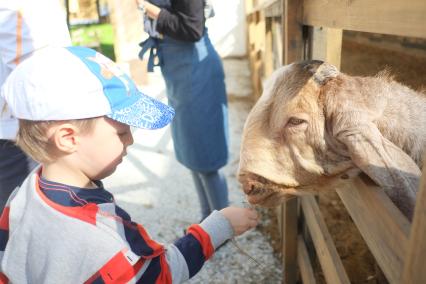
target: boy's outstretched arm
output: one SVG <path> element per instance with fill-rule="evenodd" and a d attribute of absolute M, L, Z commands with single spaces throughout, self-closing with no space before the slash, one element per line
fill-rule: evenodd
<path fill-rule="evenodd" d="M 192 225 L 187 229 L 187 234 L 172 244 L 163 246 L 151 239 L 143 227 L 139 224 L 132 222 L 129 215 L 119 207 L 114 207 L 115 213 L 122 218 L 123 230 L 121 228 L 119 246 L 126 246 L 106 262 L 84 283 L 103 283 L 107 281 L 114 283 L 182 283 L 196 274 L 207 260 L 213 255 L 216 248 L 232 237 L 241 234 L 257 225 L 258 218 L 255 210 L 246 208 L 228 207 L 210 214 L 202 223 Z M 107 217 L 103 222 L 106 226 L 110 216 L 104 211 L 103 216 Z M 98 252 L 101 247 L 92 249 Z M 111 228 L 111 223 L 107 226 Z"/>
<path fill-rule="evenodd" d="M 258 222 L 258 217 L 256 211 L 252 209 L 232 207 L 228 207 L 219 211 L 215 211 L 211 214 L 200 224 L 190 225 L 185 236 L 177 240 L 174 244 L 167 247 L 166 253 L 173 281 L 173 283 L 180 283 L 194 276 L 200 270 L 203 265 L 213 254 L 216 248 L 232 237 L 239 235 L 256 226 Z"/>

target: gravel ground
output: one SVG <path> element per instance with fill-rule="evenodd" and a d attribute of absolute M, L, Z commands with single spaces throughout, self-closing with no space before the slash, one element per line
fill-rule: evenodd
<path fill-rule="evenodd" d="M 129 148 L 127 156 L 114 175 L 105 180 L 105 185 L 115 196 L 118 204 L 127 210 L 132 216 L 134 220 L 144 225 L 147 230 L 155 240 L 165 243 L 171 242 L 183 234 L 183 229 L 189 225 L 198 222 L 200 215 L 198 200 L 189 172 L 175 160 L 169 127 L 156 131 L 134 130 L 135 141 L 133 146 Z M 230 242 L 219 250 L 205 265 L 199 273 L 187 283 L 281 283 L 282 270 L 279 260 L 274 256 L 269 238 L 255 229 L 235 239 L 238 244 L 244 251 L 255 259 L 261 266 L 242 253 Z M 225 71 L 227 78 L 227 86 L 229 97 L 229 112 L 231 147 L 231 155 L 229 164 L 223 169 L 227 177 L 231 204 L 239 206 L 243 206 L 244 197 L 235 176 L 238 166 L 240 139 L 244 121 L 251 106 L 251 102 L 248 96 L 251 92 L 249 82 L 248 63 L 244 60 L 224 60 Z M 165 101 L 164 84 L 159 73 L 150 74 L 150 84 L 141 88 L 148 94 Z M 265 218 L 261 220 L 262 225 L 267 225 L 270 221 Z"/>

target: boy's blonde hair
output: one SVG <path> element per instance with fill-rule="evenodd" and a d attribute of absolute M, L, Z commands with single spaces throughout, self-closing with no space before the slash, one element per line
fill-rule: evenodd
<path fill-rule="evenodd" d="M 87 119 L 68 120 L 60 121 L 35 121 L 19 119 L 19 127 L 16 144 L 27 154 L 36 161 L 42 163 L 51 162 L 56 158 L 54 154 L 53 142 L 47 135 L 48 131 L 51 127 L 60 123 L 70 123 L 76 126 L 83 133 L 87 133 L 91 131 L 95 123 L 95 118 L 89 118 Z"/>

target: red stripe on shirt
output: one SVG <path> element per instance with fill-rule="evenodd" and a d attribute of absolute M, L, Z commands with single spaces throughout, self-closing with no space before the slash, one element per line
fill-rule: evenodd
<path fill-rule="evenodd" d="M 112 258 L 97 272 L 84 283 L 86 284 L 93 283 L 97 278 L 101 277 L 103 281 L 107 284 L 120 283 L 126 283 L 135 277 L 142 267 L 145 261 L 143 258 L 139 259 L 133 267 L 127 259 L 125 254 L 126 250 L 123 250 L 118 253 Z"/>
<path fill-rule="evenodd" d="M 205 260 L 207 260 L 213 255 L 214 251 L 214 250 L 210 237 L 202 228 L 202 227 L 197 224 L 193 224 L 188 228 L 187 232 L 192 235 L 198 240 L 202 247 L 203 253 Z"/>
<path fill-rule="evenodd" d="M 164 249 L 163 245 L 160 244 L 151 239 L 150 237 L 144 228 L 139 224 L 137 224 L 138 230 L 142 237 L 145 241 L 148 246 L 153 250 L 153 252 L 149 257 L 149 258 L 153 258 L 163 253 L 164 253 Z"/>
<path fill-rule="evenodd" d="M 78 219 L 91 224 L 96 225 L 96 215 L 100 208 L 94 203 L 89 203 L 83 206 L 71 207 L 63 206 L 54 202 L 47 198 L 41 190 L 39 185 L 40 175 L 42 168 L 37 172 L 35 188 L 37 193 L 43 201 L 51 207 L 64 214 L 65 215 Z"/>
<path fill-rule="evenodd" d="M 160 258 L 161 272 L 159 276 L 156 281 L 156 284 L 171 284 L 172 282 L 172 278 L 170 270 L 165 254 L 164 254 L 160 256 Z"/>
<path fill-rule="evenodd" d="M 0 229 L 7 230 L 9 230 L 9 217 L 10 207 L 5 207 L 0 218 Z"/>
<path fill-rule="evenodd" d="M 9 283 L 9 279 L 6 277 L 6 275 L 0 272 L 0 284 L 5 284 Z"/>

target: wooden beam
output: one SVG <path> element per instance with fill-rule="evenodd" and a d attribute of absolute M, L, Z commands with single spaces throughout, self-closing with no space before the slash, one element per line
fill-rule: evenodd
<path fill-rule="evenodd" d="M 265 47 L 265 19 L 262 11 L 257 12 L 247 16 L 248 36 L 248 54 L 251 68 L 251 75 L 253 87 L 253 93 L 255 100 L 261 95 L 262 89 L 263 65 L 263 55 Z"/>
<path fill-rule="evenodd" d="M 282 7 L 283 11 L 282 15 L 283 35 L 283 66 L 293 62 L 303 60 L 303 50 L 304 46 L 303 41 L 302 16 L 302 1 L 296 0 L 283 0 L 283 4 Z"/>
<path fill-rule="evenodd" d="M 304 216 L 305 214 L 305 220 L 311 235 L 313 238 L 313 242 L 327 283 L 339 284 L 340 283 L 345 283 L 349 284 L 350 282 L 336 249 L 333 241 L 324 221 L 314 196 L 312 195 L 309 195 L 300 197 Z"/>
<path fill-rule="evenodd" d="M 299 198 L 295 197 L 288 200 L 281 206 L 282 210 L 281 225 L 282 225 L 281 230 L 281 246 L 283 258 L 284 272 L 284 279 L 286 284 L 293 284 L 297 283 L 298 268 L 297 267 L 297 242 L 298 230 L 297 226 L 298 220 L 298 199 Z"/>
<path fill-rule="evenodd" d="M 426 271 L 425 267 L 426 251 L 426 167 L 423 167 L 423 171 L 420 185 L 420 189 L 417 195 L 416 205 L 413 219 L 407 253 L 405 259 L 405 264 L 401 283 L 426 283 Z"/>
<path fill-rule="evenodd" d="M 376 185 L 366 176 L 363 175 L 354 179 L 339 186 L 336 190 L 365 241 L 387 279 L 391 283 L 399 283 L 402 271 L 405 256 L 407 251 L 408 237 L 410 226 L 409 222 L 396 207 L 382 189 Z"/>
<path fill-rule="evenodd" d="M 251 6 L 247 9 L 246 7 L 246 13 L 249 14 L 253 13 L 270 8 L 271 6 L 277 4 L 275 3 L 281 1 L 279 0 L 261 0 L 260 2 L 255 5 L 249 5 Z"/>
<path fill-rule="evenodd" d="M 282 2 L 280 1 L 275 1 L 275 2 L 266 8 L 265 9 L 265 17 L 281 17 L 282 15 Z"/>
<path fill-rule="evenodd" d="M 273 45 L 274 55 L 274 69 L 279 68 L 281 65 L 283 61 L 282 57 L 283 55 L 283 40 L 282 42 L 283 37 L 282 35 L 283 33 L 281 23 L 281 21 L 275 19 L 273 23 L 273 33 L 274 37 L 273 39 L 274 47 Z"/>
<path fill-rule="evenodd" d="M 346 1 L 336 0 L 303 0 L 303 24 L 312 26 L 325 27 L 348 30 L 387 34 L 391 34 L 404 36 L 426 38 L 426 25 L 425 21 L 426 13 L 426 0 L 388 0 L 384 1 L 380 0 L 359 0 L 355 1 L 351 0 Z"/>
<path fill-rule="evenodd" d="M 271 18 L 265 18 L 265 40 L 264 61 L 264 72 L 263 77 L 266 78 L 270 76 L 274 70 L 274 66 L 273 41 L 273 30 L 272 32 L 273 19 Z"/>
<path fill-rule="evenodd" d="M 297 244 L 298 252 L 297 254 L 298 264 L 300 271 L 301 279 L 303 284 L 315 284 L 316 282 L 311 262 L 308 253 L 305 243 L 302 237 L 302 236 L 299 235 Z"/>

